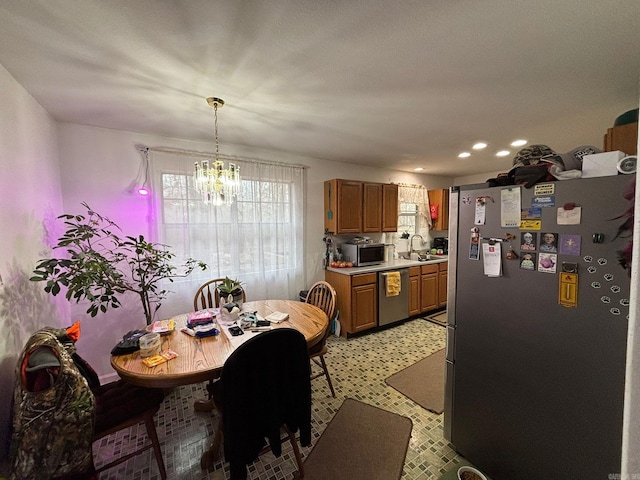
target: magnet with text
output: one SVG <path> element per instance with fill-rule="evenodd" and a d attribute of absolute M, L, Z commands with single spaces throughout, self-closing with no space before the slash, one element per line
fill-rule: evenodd
<path fill-rule="evenodd" d="M 578 275 L 574 273 L 570 273 L 562 272 L 560 275 L 559 285 L 558 300 L 559 304 L 568 308 L 577 307 L 578 281 Z"/>

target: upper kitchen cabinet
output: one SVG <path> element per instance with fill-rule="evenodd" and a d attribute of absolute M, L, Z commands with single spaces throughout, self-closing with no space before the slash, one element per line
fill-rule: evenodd
<path fill-rule="evenodd" d="M 428 193 L 429 204 L 432 209 L 436 207 L 437 218 L 434 219 L 432 214 L 432 225 L 431 230 L 448 230 L 449 210 L 449 189 L 439 189 L 435 190 L 429 190 Z"/>
<path fill-rule="evenodd" d="M 623 152 L 628 155 L 637 155 L 638 127 L 638 122 L 631 123 L 617 126 L 608 129 L 604 137 L 604 151 L 614 151 L 618 150 Z"/>
<path fill-rule="evenodd" d="M 398 184 L 382 184 L 382 192 L 383 197 L 382 200 L 382 232 L 396 232 L 398 229 Z"/>
<path fill-rule="evenodd" d="M 394 184 L 386 184 L 337 179 L 324 182 L 324 221 L 325 227 L 330 233 L 339 234 L 369 233 L 382 232 L 397 232 L 398 186 Z"/>
<path fill-rule="evenodd" d="M 325 181 L 324 186 L 325 229 L 332 233 L 339 234 L 361 233 L 363 226 L 363 213 L 362 209 L 363 193 L 363 182 L 337 179 L 333 180 Z"/>
<path fill-rule="evenodd" d="M 362 204 L 363 216 L 363 227 L 362 232 L 366 232 L 368 233 L 381 231 L 382 215 L 382 198 L 383 200 L 382 184 L 374 183 L 363 183 L 363 200 Z"/>

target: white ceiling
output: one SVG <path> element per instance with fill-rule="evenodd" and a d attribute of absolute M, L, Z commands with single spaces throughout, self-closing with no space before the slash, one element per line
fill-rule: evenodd
<path fill-rule="evenodd" d="M 497 159 L 493 154 L 520 136 L 562 152 L 587 144 L 602 147 L 602 137 L 618 115 L 638 106 L 640 69 L 640 0 L 217 0 L 0 0 L 0 63 L 56 120 L 177 138 L 213 141 L 213 112 L 204 99 L 216 95 L 227 102 L 218 114 L 221 154 L 227 144 L 245 145 L 319 158 L 409 171 L 415 167 L 425 167 L 425 173 L 453 176 L 510 169 L 511 157 Z M 486 152 L 463 160 L 456 156 L 478 139 L 490 143 Z"/>

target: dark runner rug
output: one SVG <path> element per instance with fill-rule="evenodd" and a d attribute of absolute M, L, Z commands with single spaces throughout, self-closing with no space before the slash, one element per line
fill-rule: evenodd
<path fill-rule="evenodd" d="M 386 383 L 424 408 L 438 414 L 442 413 L 444 409 L 445 363 L 445 350 L 442 349 L 404 369 L 392 375 L 385 380 Z"/>
<path fill-rule="evenodd" d="M 401 478 L 412 428 L 412 421 L 408 418 L 361 402 L 353 399 L 347 398 L 322 434 L 304 463 L 305 480 L 393 480 Z"/>
<path fill-rule="evenodd" d="M 445 327 L 447 326 L 447 311 L 445 310 L 446 311 L 439 312 L 435 314 L 424 317 L 425 319 L 429 321 Z"/>

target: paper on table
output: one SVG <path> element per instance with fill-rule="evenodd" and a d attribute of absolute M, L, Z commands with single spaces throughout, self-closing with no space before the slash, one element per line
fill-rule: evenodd
<path fill-rule="evenodd" d="M 279 323 L 289 318 L 289 315 L 285 313 L 281 312 L 275 311 L 265 317 L 265 320 L 267 320 L 273 323 Z"/>
<path fill-rule="evenodd" d="M 236 324 L 229 325 L 225 325 L 221 324 L 221 328 L 223 332 L 226 336 L 231 344 L 236 348 L 248 340 L 262 332 L 252 332 L 249 330 L 244 330 L 244 334 L 236 336 L 233 336 L 229 331 L 229 326 L 232 326 Z"/>

